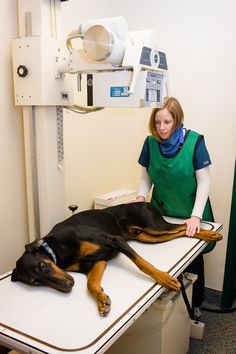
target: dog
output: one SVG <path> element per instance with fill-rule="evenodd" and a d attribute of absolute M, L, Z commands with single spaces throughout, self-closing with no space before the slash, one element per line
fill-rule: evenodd
<path fill-rule="evenodd" d="M 108 261 L 113 258 L 120 252 L 127 256 L 140 270 L 150 276 L 159 284 L 165 287 L 176 291 L 180 288 L 180 284 L 176 278 L 156 268 L 144 259 L 131 248 L 127 241 L 132 240 L 148 243 L 156 243 L 168 241 L 178 237 L 186 236 L 186 225 L 168 223 L 150 203 L 143 202 L 127 203 L 100 210 L 97 209 L 82 211 L 55 225 L 46 236 L 25 246 L 25 251 L 16 263 L 16 267 L 13 271 L 11 278 L 12 282 L 19 281 L 36 286 L 43 285 L 51 287 L 63 292 L 70 292 L 74 284 L 74 278 L 66 271 L 77 271 L 87 275 L 87 287 L 97 304 L 100 315 L 105 316 L 109 313 L 111 306 L 110 299 L 101 286 L 102 277 Z M 213 231 L 201 229 L 194 237 L 208 242 L 221 240 L 223 236 Z"/>

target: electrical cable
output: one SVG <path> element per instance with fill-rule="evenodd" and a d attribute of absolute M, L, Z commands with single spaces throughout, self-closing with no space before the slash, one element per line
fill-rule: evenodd
<path fill-rule="evenodd" d="M 201 223 L 206 224 L 211 226 L 211 229 L 209 230 L 213 230 L 214 229 L 214 225 L 212 223 L 205 221 L 201 221 Z"/>
<path fill-rule="evenodd" d="M 204 294 L 206 295 L 204 295 L 206 299 L 207 299 L 217 307 L 218 307 L 218 308 L 212 308 L 204 306 L 201 307 L 202 310 L 207 312 L 220 313 L 232 313 L 236 311 L 236 307 L 230 308 L 219 308 L 219 306 L 219 304 L 208 295 Z"/>
<path fill-rule="evenodd" d="M 223 314 L 227 313 L 231 313 L 236 312 L 236 308 L 235 307 L 233 308 L 227 309 L 221 308 L 223 309 L 214 309 L 203 307 L 201 307 L 202 310 L 207 312 L 218 313 L 223 313 L 221 314 L 225 313 Z"/>
<path fill-rule="evenodd" d="M 193 309 L 190 305 L 185 289 L 182 279 L 182 273 L 178 278 L 179 281 L 181 285 L 181 292 L 189 315 L 190 319 L 194 320 L 194 313 Z M 236 312 L 236 308 L 235 307 L 228 309 L 224 308 L 218 309 L 209 308 L 204 306 L 201 306 L 201 310 L 206 312 L 210 312 L 215 313 L 224 314 Z M 209 300 L 214 303 L 216 303 L 211 299 Z"/>
<path fill-rule="evenodd" d="M 99 111 L 104 109 L 106 107 L 88 107 L 76 105 L 72 105 L 74 106 L 64 106 L 63 108 L 67 109 L 79 114 L 86 114 Z"/>
<path fill-rule="evenodd" d="M 76 29 L 78 30 L 75 30 L 69 33 L 67 38 L 66 43 L 67 48 L 69 51 L 73 49 L 72 42 L 73 39 L 79 38 L 83 38 L 83 36 L 81 32 L 80 33 L 80 29 Z"/>
<path fill-rule="evenodd" d="M 183 298 L 184 302 L 186 306 L 189 316 L 191 320 L 194 320 L 194 313 L 193 309 L 190 304 L 186 293 L 185 287 L 182 280 L 183 275 L 181 273 L 179 277 L 178 275 L 178 281 L 179 281 L 181 285 L 181 290 L 180 288 Z"/>

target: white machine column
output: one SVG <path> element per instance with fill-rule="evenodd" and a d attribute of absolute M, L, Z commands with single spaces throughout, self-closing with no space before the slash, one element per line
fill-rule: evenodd
<path fill-rule="evenodd" d="M 65 216 L 65 193 L 63 163 L 62 154 L 60 160 L 58 160 L 58 149 L 63 149 L 63 145 L 58 147 L 58 140 L 57 129 L 58 131 L 57 111 L 55 106 L 24 106 L 23 111 L 25 154 L 28 210 L 30 240 L 43 236 L 49 231 L 54 224 L 62 220 Z M 38 36 L 60 38 L 60 0 L 18 0 L 19 32 L 19 37 Z"/>

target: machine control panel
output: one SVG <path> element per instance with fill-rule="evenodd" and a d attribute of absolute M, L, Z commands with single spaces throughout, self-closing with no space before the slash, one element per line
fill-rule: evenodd
<path fill-rule="evenodd" d="M 167 61 L 165 53 L 155 50 L 157 49 L 152 49 L 148 47 L 143 47 L 142 50 L 140 60 L 140 65 L 147 66 L 164 70 L 167 70 Z"/>

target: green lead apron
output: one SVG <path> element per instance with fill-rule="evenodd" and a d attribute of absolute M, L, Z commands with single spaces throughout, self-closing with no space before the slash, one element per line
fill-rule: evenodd
<path fill-rule="evenodd" d="M 195 201 L 197 187 L 197 183 L 195 175 L 195 171 L 193 166 L 194 150 L 200 135 L 194 131 L 189 131 L 182 148 L 177 153 L 174 157 L 164 157 L 161 153 L 159 143 L 154 136 L 149 136 L 150 163 L 148 169 L 148 174 L 149 174 L 153 184 L 153 190 L 151 202 L 162 215 L 170 216 L 180 218 L 190 218 Z M 203 215 L 203 220 L 208 221 L 214 221 L 209 199 L 207 200 Z M 215 243 L 211 243 L 205 248 L 204 253 L 213 249 Z"/>

